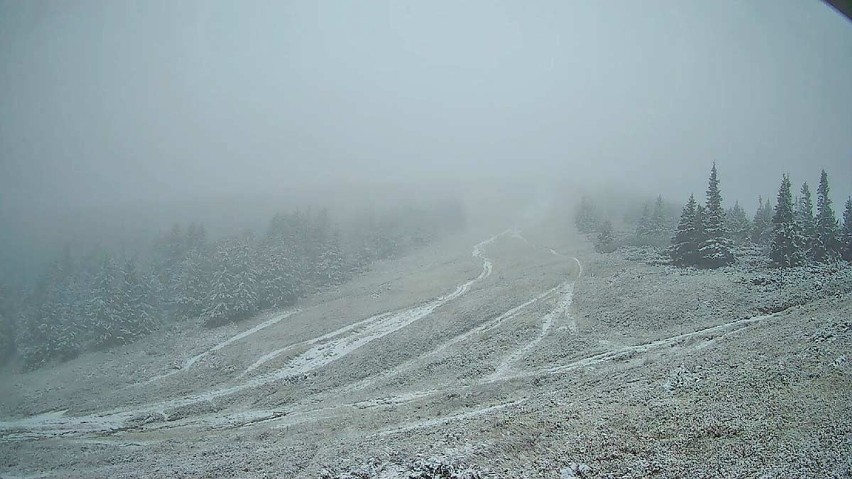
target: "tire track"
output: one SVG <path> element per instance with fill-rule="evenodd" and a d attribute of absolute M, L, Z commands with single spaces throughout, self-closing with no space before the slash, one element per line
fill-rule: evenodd
<path fill-rule="evenodd" d="M 180 368 L 167 373 L 154 376 L 144 381 L 131 384 L 122 389 L 126 389 L 134 387 L 145 386 L 155 382 L 185 371 L 189 369 L 200 360 L 206 356 L 244 338 L 276 324 L 284 319 L 300 312 L 300 308 L 282 313 L 247 330 L 241 332 L 188 359 Z"/>
<path fill-rule="evenodd" d="M 523 346 L 515 351 L 503 360 L 497 367 L 494 372 L 485 379 L 488 382 L 492 382 L 508 374 L 515 364 L 522 359 L 545 338 L 550 331 L 555 320 L 564 317 L 568 315 L 568 310 L 572 304 L 574 286 L 574 282 L 567 282 L 557 287 L 562 294 L 558 304 L 556 308 L 546 314 L 543 318 L 540 332 L 533 339 Z M 576 326 L 570 329 L 576 335 Z"/>
<path fill-rule="evenodd" d="M 409 392 L 394 396 L 378 398 L 314 409 L 291 411 L 286 417 L 280 427 L 285 427 L 290 424 L 300 424 L 317 420 L 329 419 L 338 416 L 333 411 L 347 412 L 391 405 L 402 405 L 406 403 L 452 392 L 457 394 L 478 387 L 506 381 L 562 374 L 578 369 L 589 368 L 608 362 L 629 359 L 636 355 L 675 346 L 679 343 L 704 336 L 710 336 L 715 340 L 740 331 L 762 322 L 778 318 L 779 313 L 763 315 L 730 322 L 633 346 L 629 346 L 588 356 L 564 365 L 518 372 L 514 374 L 504 374 L 497 377 L 485 377 L 471 383 L 455 385 L 451 387 L 429 389 Z M 464 419 L 491 412 L 496 406 L 486 406 L 481 408 L 441 418 L 414 423 L 411 428 L 428 427 L 443 424 L 458 419 Z M 504 409 L 524 401 L 524 399 L 498 406 Z M 391 434 L 402 431 L 392 430 L 384 434 Z"/>
<path fill-rule="evenodd" d="M 145 421 L 145 415 L 160 415 L 166 418 L 168 411 L 202 403 L 211 403 L 218 399 L 313 371 L 345 356 L 371 342 L 401 329 L 428 315 L 438 307 L 465 294 L 472 285 L 488 277 L 493 271 L 493 264 L 484 254 L 484 247 L 511 231 L 506 230 L 473 246 L 472 256 L 482 259 L 482 272 L 476 277 L 461 284 L 452 292 L 424 304 L 393 313 L 384 313 L 317 338 L 309 349 L 273 371 L 255 376 L 237 384 L 132 408 L 120 408 L 83 416 L 65 416 L 63 411 L 52 414 L 31 416 L 16 420 L 0 421 L 0 441 L 113 433 L 127 428 L 128 423 L 137 420 Z M 271 320 L 220 343 L 191 361 L 190 366 L 198 361 L 201 357 L 273 324 Z M 361 326 L 365 328 L 352 335 L 340 336 Z M 320 339 L 329 339 L 322 344 L 318 344 Z"/>

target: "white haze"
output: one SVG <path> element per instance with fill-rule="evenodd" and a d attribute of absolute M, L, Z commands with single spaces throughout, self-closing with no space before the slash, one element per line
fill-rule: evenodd
<path fill-rule="evenodd" d="M 736 199 L 753 209 L 758 195 L 774 195 L 782 173 L 789 173 L 796 187 L 805 179 L 814 187 L 822 167 L 830 173 L 837 210 L 852 188 L 852 24 L 824 3 L 784 0 L 769 2 L 629 1 L 607 2 L 310 2 L 128 1 L 0 2 L 0 263 L 9 271 L 29 268 L 40 251 L 96 228 L 99 219 L 122 217 L 124 224 L 165 224 L 222 206 L 257 219 L 302 191 L 313 199 L 345 188 L 371 192 L 379 202 L 384 191 L 417 188 L 457 191 L 504 183 L 568 189 L 624 188 L 681 202 L 691 192 L 702 195 L 711 161 L 718 162 L 726 202 Z"/>

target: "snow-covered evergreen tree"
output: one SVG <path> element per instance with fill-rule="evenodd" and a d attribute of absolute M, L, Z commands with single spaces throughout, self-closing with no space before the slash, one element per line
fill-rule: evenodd
<path fill-rule="evenodd" d="M 200 253 L 204 252 L 207 246 L 206 241 L 206 230 L 202 224 L 191 223 L 186 234 L 184 250 L 184 254 L 188 254 L 193 252 Z"/>
<path fill-rule="evenodd" d="M 251 247 L 247 239 L 241 239 L 234 241 L 229 241 L 220 246 L 217 258 L 212 288 L 205 319 L 207 324 L 213 326 L 243 319 L 257 311 L 258 303 L 257 289 L 258 285 Z"/>
<path fill-rule="evenodd" d="M 296 275 L 297 267 L 293 259 L 294 254 L 281 240 L 275 240 L 263 246 L 263 260 L 258 262 L 258 301 L 261 308 L 291 306 L 303 292 Z"/>
<path fill-rule="evenodd" d="M 698 252 L 706 237 L 704 229 L 705 227 L 705 219 L 706 211 L 704 206 L 700 204 L 696 205 L 695 222 L 695 226 L 694 228 L 697 245 L 695 262 L 696 266 L 700 260 L 700 256 Z"/>
<path fill-rule="evenodd" d="M 668 208 L 664 202 L 662 196 L 658 196 L 651 208 L 647 202 L 643 206 L 643 210 L 637 225 L 635 233 L 635 243 L 639 245 L 657 247 L 661 248 L 669 244 L 671 238 L 673 226 L 673 219 Z"/>
<path fill-rule="evenodd" d="M 227 248 L 220 247 L 217 254 L 210 294 L 204 315 L 206 324 L 213 326 L 224 324 L 232 320 L 234 316 L 232 309 L 232 289 L 233 287 L 231 275 L 229 271 L 229 252 Z"/>
<path fill-rule="evenodd" d="M 122 335 L 122 322 L 123 296 L 118 270 L 110 256 L 104 256 L 89 297 L 88 312 L 88 324 L 87 331 L 92 347 L 97 348 L 107 347 L 126 342 Z"/>
<path fill-rule="evenodd" d="M 135 261 L 127 260 L 121 273 L 122 278 L 120 288 L 117 294 L 116 307 L 118 319 L 118 335 L 115 339 L 116 343 L 125 344 L 156 329 L 157 321 L 153 307 L 150 303 L 151 296 L 148 290 L 149 286 L 142 273 L 137 270 Z"/>
<path fill-rule="evenodd" d="M 735 258 L 731 250 L 732 243 L 725 227 L 725 213 L 722 207 L 722 200 L 716 166 L 714 162 L 710 175 L 703 221 L 704 225 L 704 238 L 699 248 L 699 266 L 705 268 L 716 268 L 734 263 Z"/>
<path fill-rule="evenodd" d="M 197 317 L 204 313 L 209 295 L 210 266 L 208 258 L 198 250 L 194 248 L 181 263 L 177 280 L 176 289 L 174 293 L 175 308 L 174 313 L 178 319 L 189 319 Z"/>
<path fill-rule="evenodd" d="M 800 266 L 805 261 L 804 246 L 804 238 L 795 217 L 790 181 L 788 175 L 783 175 L 776 203 L 773 219 L 773 237 L 770 249 L 770 257 L 777 266 L 784 267 Z"/>
<path fill-rule="evenodd" d="M 725 220 L 726 227 L 735 243 L 740 244 L 748 243 L 750 240 L 752 225 L 744 210 L 737 201 L 732 208 L 728 209 L 726 213 Z"/>
<path fill-rule="evenodd" d="M 597 230 L 599 219 L 595 205 L 589 197 L 584 195 L 581 200 L 575 212 L 575 223 L 577 230 L 581 233 L 591 233 Z"/>
<path fill-rule="evenodd" d="M 801 189 L 800 194 L 796 201 L 795 215 L 795 219 L 803 238 L 803 249 L 806 256 L 812 256 L 813 245 L 816 239 L 816 230 L 811 193 L 807 182 L 804 182 Z"/>
<path fill-rule="evenodd" d="M 236 280 L 236 288 L 234 294 L 235 303 L 233 311 L 238 318 L 246 317 L 253 313 L 257 310 L 257 273 L 254 260 L 253 250 L 250 243 L 246 238 L 236 243 L 235 252 L 232 256 L 234 260 L 232 271 Z"/>
<path fill-rule="evenodd" d="M 39 366 L 50 360 L 57 359 L 63 360 L 73 357 L 80 351 L 82 337 L 81 332 L 82 326 L 79 315 L 79 303 L 77 279 L 70 256 L 67 251 L 63 256 L 52 263 L 40 279 L 33 296 L 29 301 L 30 305 L 20 316 L 20 327 L 16 332 L 16 344 L 26 367 L 30 368 Z"/>
<path fill-rule="evenodd" d="M 690 195 L 689 199 L 683 209 L 669 253 L 673 263 L 679 266 L 693 266 L 697 263 L 699 242 L 698 233 L 696 229 L 698 222 L 697 218 L 698 208 L 694 195 Z"/>
<path fill-rule="evenodd" d="M 817 214 L 815 219 L 816 225 L 816 234 L 813 243 L 812 250 L 814 259 L 819 262 L 826 262 L 835 258 L 839 252 L 838 233 L 838 224 L 837 219 L 831 205 L 830 192 L 826 170 L 822 170 L 819 184 L 817 192 Z"/>
<path fill-rule="evenodd" d="M 636 242 L 641 245 L 647 245 L 652 232 L 651 225 L 651 210 L 649 205 L 647 202 L 643 204 L 643 209 L 636 225 L 635 234 Z"/>
<path fill-rule="evenodd" d="M 751 239 L 752 243 L 763 246 L 769 246 L 772 240 L 773 225 L 772 221 L 773 215 L 773 208 L 768 198 L 764 201 L 762 197 L 759 197 L 759 204 L 752 222 Z"/>
<path fill-rule="evenodd" d="M 327 240 L 323 246 L 323 248 L 316 261 L 315 274 L 321 284 L 326 285 L 330 285 L 339 284 L 344 278 L 344 260 L 340 245 L 340 236 L 335 231 Z"/>
<path fill-rule="evenodd" d="M 846 200 L 843 216 L 843 226 L 841 238 L 841 255 L 844 260 L 852 262 L 852 196 Z"/>

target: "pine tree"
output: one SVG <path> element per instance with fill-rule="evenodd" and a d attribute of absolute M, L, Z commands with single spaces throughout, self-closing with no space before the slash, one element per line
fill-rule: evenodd
<path fill-rule="evenodd" d="M 148 334 L 156 328 L 156 319 L 154 314 L 153 307 L 150 303 L 150 295 L 147 290 L 148 285 L 143 276 L 137 269 L 135 261 L 129 260 L 124 264 L 120 289 L 117 294 L 116 308 L 118 323 L 118 334 L 114 341 L 123 344 L 129 343 L 139 337 Z"/>
<path fill-rule="evenodd" d="M 594 247 L 597 252 L 602 253 L 610 253 L 615 251 L 617 247 L 611 222 L 606 220 L 601 223 L 599 231 L 595 238 Z"/>
<path fill-rule="evenodd" d="M 700 258 L 699 250 L 706 238 L 705 227 L 705 221 L 706 211 L 703 205 L 698 204 L 696 207 L 695 222 L 694 230 L 695 232 L 696 249 L 695 251 L 696 255 L 694 264 L 698 265 Z"/>
<path fill-rule="evenodd" d="M 813 258 L 819 262 L 826 262 L 835 258 L 839 250 L 838 235 L 838 225 L 837 220 L 831 205 L 831 200 L 829 195 L 830 191 L 826 171 L 822 170 L 819 184 L 817 192 L 817 202 L 816 233 L 813 245 Z"/>
<path fill-rule="evenodd" d="M 841 251 L 841 255 L 844 260 L 852 262 L 852 196 L 846 200 L 843 216 L 842 242 Z"/>
<path fill-rule="evenodd" d="M 16 342 L 26 368 L 32 368 L 40 366 L 48 361 L 55 359 L 65 360 L 77 355 L 81 347 L 81 334 L 82 326 L 79 321 L 78 302 L 78 286 L 74 266 L 67 249 L 63 256 L 53 262 L 41 277 L 32 296 L 28 301 L 29 307 L 21 313 L 19 321 L 20 327 L 16 332 Z"/>
<path fill-rule="evenodd" d="M 303 292 L 295 274 L 296 269 L 293 259 L 293 253 L 280 240 L 275 240 L 263 246 L 264 260 L 259 263 L 258 288 L 258 301 L 261 308 L 291 306 Z"/>
<path fill-rule="evenodd" d="M 584 195 L 575 212 L 575 224 L 579 233 L 589 233 L 593 232 L 597 229 L 599 221 L 598 215 L 595 207 L 590 198 Z"/>
<path fill-rule="evenodd" d="M 336 231 L 326 242 L 316 262 L 316 276 L 320 284 L 327 285 L 339 284 L 344 279 L 343 264 L 343 255 L 340 246 L 340 239 L 339 235 Z"/>
<path fill-rule="evenodd" d="M 770 257 L 777 266 L 784 267 L 791 267 L 801 265 L 805 260 L 803 245 L 804 241 L 798 225 L 795 220 L 790 181 L 788 175 L 783 175 L 778 195 L 773 218 L 773 237 L 770 250 Z"/>
<path fill-rule="evenodd" d="M 175 294 L 175 316 L 179 319 L 189 319 L 197 317 L 204 313 L 209 293 L 209 278 L 210 270 L 208 258 L 197 250 L 192 250 L 180 264 Z"/>
<path fill-rule="evenodd" d="M 816 236 L 816 228 L 813 210 L 811 195 L 807 182 L 803 182 L 800 195 L 796 202 L 795 219 L 803 238 L 803 248 L 806 256 L 811 256 Z"/>
<path fill-rule="evenodd" d="M 690 195 L 689 199 L 683 209 L 679 222 L 676 233 L 672 241 L 672 246 L 670 250 L 670 255 L 674 264 L 680 266 L 693 266 L 697 263 L 699 242 L 698 235 L 696 228 L 699 223 L 697 219 L 697 204 L 695 200 L 694 195 Z"/>
<path fill-rule="evenodd" d="M 647 245 L 650 243 L 651 231 L 651 211 L 648 203 L 644 203 L 641 215 L 636 226 L 635 234 L 636 242 L 641 245 Z"/>
<path fill-rule="evenodd" d="M 736 260 L 731 250 L 731 242 L 724 224 L 724 218 L 725 214 L 721 204 L 722 200 L 715 162 L 710 175 L 704 217 L 704 238 L 699 249 L 699 266 L 706 268 L 716 268 L 732 264 Z"/>
<path fill-rule="evenodd" d="M 744 210 L 736 201 L 735 205 L 726 212 L 725 223 L 727 228 L 730 233 L 733 241 L 739 244 L 749 243 L 752 226 Z"/>
<path fill-rule="evenodd" d="M 93 348 L 101 348 L 123 343 L 122 334 L 122 323 L 121 312 L 123 299 L 118 277 L 118 271 L 113 261 L 109 256 L 104 256 L 90 295 L 88 310 L 89 324 L 87 330 Z"/>
<path fill-rule="evenodd" d="M 258 307 L 258 301 L 257 290 L 258 286 L 251 247 L 247 239 L 226 242 L 219 249 L 212 287 L 205 319 L 207 325 L 214 326 L 244 319 L 256 311 Z"/>
<path fill-rule="evenodd" d="M 206 248 L 206 231 L 203 224 L 199 224 L 191 223 L 186 234 L 184 251 L 187 255 L 194 252 L 199 253 L 203 252 Z"/>
<path fill-rule="evenodd" d="M 248 239 L 244 239 L 237 244 L 235 253 L 233 256 L 234 260 L 232 272 L 235 276 L 237 286 L 234 292 L 235 305 L 234 306 L 234 312 L 237 318 L 241 319 L 246 317 L 257 311 L 257 281 L 254 252 Z"/>
<path fill-rule="evenodd" d="M 655 201 L 654 206 L 649 219 L 648 243 L 656 247 L 662 247 L 666 245 L 671 237 L 671 220 L 662 197 L 658 195 Z"/>
<path fill-rule="evenodd" d="M 752 223 L 751 237 L 751 241 L 755 244 L 763 246 L 769 246 L 771 242 L 772 238 L 773 225 L 772 221 L 773 215 L 773 208 L 768 198 L 765 202 L 760 196 L 759 199 L 759 204 Z"/>
<path fill-rule="evenodd" d="M 234 315 L 232 309 L 232 279 L 229 270 L 229 266 L 230 260 L 229 256 L 230 250 L 221 246 L 217 252 L 216 263 L 209 297 L 207 303 L 207 307 L 204 314 L 205 318 L 205 323 L 210 326 L 217 326 L 231 321 Z"/>

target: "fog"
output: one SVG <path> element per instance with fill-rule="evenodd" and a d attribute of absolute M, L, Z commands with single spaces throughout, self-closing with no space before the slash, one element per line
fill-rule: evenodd
<path fill-rule="evenodd" d="M 852 191 L 852 34 L 849 20 L 821 2 L 784 1 L 764 2 L 437 2 L 0 2 L 0 263 L 7 272 L 31 268 L 44 250 L 122 216 L 125 227 L 183 221 L 203 210 L 229 208 L 228 215 L 258 217 L 296 202 L 290 198 L 319 198 L 340 190 L 370 192 L 379 203 L 385 191 L 403 191 L 416 184 L 420 191 L 461 191 L 501 183 L 593 190 L 605 184 L 682 202 L 691 191 L 702 196 L 711 162 L 718 162 L 725 201 L 739 200 L 753 210 L 758 195 L 774 196 L 782 172 L 815 186 L 821 168 L 830 172 L 836 209 Z"/>

